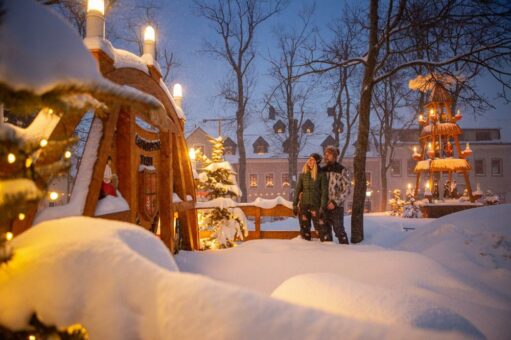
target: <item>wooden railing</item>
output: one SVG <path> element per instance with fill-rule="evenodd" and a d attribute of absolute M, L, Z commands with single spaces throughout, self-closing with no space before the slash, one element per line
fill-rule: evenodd
<path fill-rule="evenodd" d="M 261 217 L 293 217 L 292 209 L 280 204 L 272 208 L 262 208 L 258 206 L 243 203 L 236 206 L 241 209 L 247 217 L 253 217 L 255 221 L 255 230 L 251 230 L 246 240 L 261 239 L 291 239 L 299 236 L 299 228 L 297 220 L 289 223 L 295 223 L 295 230 L 278 231 L 270 230 L 261 230 Z M 313 237 L 318 237 L 317 233 L 313 231 Z M 201 232 L 201 237 L 206 235 L 202 232 Z M 198 208 L 202 210 L 206 208 Z"/>

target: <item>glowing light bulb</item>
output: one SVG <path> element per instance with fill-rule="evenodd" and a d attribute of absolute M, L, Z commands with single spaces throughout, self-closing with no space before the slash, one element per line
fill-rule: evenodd
<path fill-rule="evenodd" d="M 407 188 L 410 189 L 411 189 L 412 185 L 409 183 L 408 182 Z"/>
<path fill-rule="evenodd" d="M 415 145 L 413 148 L 413 153 L 416 154 L 417 152 L 417 148 Z"/>
<path fill-rule="evenodd" d="M 50 192 L 49 197 L 51 201 L 56 201 L 58 199 L 59 195 L 57 192 Z"/>
<path fill-rule="evenodd" d="M 32 164 L 32 158 L 30 157 L 26 159 L 25 162 L 25 166 L 26 168 L 30 168 Z"/>
<path fill-rule="evenodd" d="M 431 150 L 432 150 L 432 143 L 430 143 L 432 142 L 428 143 L 428 149 Z"/>
<path fill-rule="evenodd" d="M 428 191 L 430 189 L 430 185 L 428 181 L 425 186 Z"/>
<path fill-rule="evenodd" d="M 420 114 L 419 116 L 419 120 L 420 122 L 424 121 L 424 117 L 423 114 Z"/>
<path fill-rule="evenodd" d="M 67 159 L 71 158 L 72 154 L 71 151 L 67 150 L 68 151 L 65 151 L 64 157 Z"/>
<path fill-rule="evenodd" d="M 46 139 L 42 139 L 40 142 L 40 146 L 44 148 L 45 147 L 48 145 L 48 141 Z"/>
<path fill-rule="evenodd" d="M 183 96 L 182 91 L 182 86 L 178 83 L 176 83 L 173 88 L 173 96 L 176 97 L 181 97 Z"/>
<path fill-rule="evenodd" d="M 434 109 L 430 109 L 430 116 L 433 116 L 435 113 Z"/>
<path fill-rule="evenodd" d="M 16 156 L 12 153 L 9 153 L 7 157 L 7 160 L 9 164 L 13 164 L 16 160 Z"/>
<path fill-rule="evenodd" d="M 11 232 L 7 232 L 5 235 L 6 240 L 9 241 L 13 239 L 13 233 Z"/>
<path fill-rule="evenodd" d="M 155 41 L 155 31 L 153 27 L 149 25 L 145 27 L 144 34 L 144 41 Z"/>
<path fill-rule="evenodd" d="M 18 219 L 21 221 L 23 221 L 26 217 L 27 216 L 23 213 L 19 213 L 18 215 Z"/>
<path fill-rule="evenodd" d="M 104 15 L 104 11 L 105 7 L 104 4 L 104 0 L 88 0 L 87 9 L 88 12 L 95 11 L 99 12 Z"/>
<path fill-rule="evenodd" d="M 195 160 L 196 158 L 196 150 L 194 148 L 190 148 L 189 152 L 189 156 L 191 160 Z"/>

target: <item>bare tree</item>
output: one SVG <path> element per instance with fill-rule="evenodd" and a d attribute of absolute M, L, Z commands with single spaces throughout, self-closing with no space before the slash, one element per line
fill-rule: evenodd
<path fill-rule="evenodd" d="M 315 8 L 311 7 L 303 9 L 299 15 L 301 20 L 301 27 L 297 29 L 291 29 L 287 30 L 281 27 L 276 28 L 279 55 L 270 59 L 271 67 L 270 74 L 277 84 L 267 100 L 277 107 L 276 113 L 277 117 L 281 117 L 286 124 L 287 132 L 273 135 L 276 143 L 283 145 L 284 152 L 288 154 L 288 170 L 291 188 L 295 188 L 298 170 L 297 166 L 299 153 L 307 138 L 307 133 L 302 127 L 307 118 L 307 105 L 311 98 L 313 92 L 317 87 L 319 77 L 313 76 L 302 77 L 296 76 L 305 71 L 296 65 L 303 64 L 300 53 L 314 33 L 311 27 L 311 17 Z M 292 196 L 295 191 L 290 191 Z"/>
<path fill-rule="evenodd" d="M 503 1 L 494 1 L 490 2 L 454 0 L 433 1 L 421 0 L 411 1 L 403 0 L 395 1 L 391 0 L 382 5 L 379 0 L 370 0 L 367 21 L 359 22 L 367 37 L 367 47 L 364 53 L 358 57 L 337 62 L 326 59 L 311 60 L 311 72 L 324 72 L 340 67 L 345 67 L 357 64 L 361 66 L 363 74 L 359 103 L 359 120 L 356 150 L 354 161 L 354 176 L 355 184 L 353 200 L 351 241 L 356 244 L 364 239 L 363 218 L 366 187 L 365 171 L 370 125 L 370 112 L 374 86 L 392 75 L 405 71 L 421 65 L 432 71 L 435 70 L 440 72 L 453 63 L 460 61 L 480 66 L 501 83 L 504 90 L 510 90 L 511 86 L 506 78 L 511 75 L 503 66 L 509 65 L 511 54 L 511 32 L 508 28 L 511 24 L 511 4 Z M 417 46 L 411 34 L 421 29 L 427 31 L 428 45 L 442 52 L 432 58 L 427 55 L 422 59 L 417 59 L 416 54 Z M 447 43 L 461 36 L 464 42 L 456 52 L 443 48 Z M 452 35 L 448 34 L 447 27 L 458 26 L 463 29 Z M 393 66 L 387 69 L 390 62 Z"/>
<path fill-rule="evenodd" d="M 211 23 L 218 37 L 218 41 L 206 41 L 206 52 L 227 62 L 231 69 L 231 75 L 224 84 L 222 91 L 225 100 L 236 107 L 236 130 L 239 155 L 239 181 L 242 192 L 242 201 L 246 201 L 247 197 L 246 180 L 246 153 L 244 139 L 245 118 L 247 114 L 247 104 L 250 97 L 249 88 L 254 79 L 250 77 L 250 70 L 256 55 L 254 47 L 254 39 L 255 33 L 259 26 L 281 10 L 285 4 L 284 0 L 265 1 L 245 0 L 196 0 L 195 3 L 199 14 Z"/>
<path fill-rule="evenodd" d="M 387 175 L 394 159 L 394 151 L 399 138 L 393 133 L 397 125 L 404 129 L 409 128 L 415 121 L 415 115 L 407 115 L 402 113 L 404 107 L 408 107 L 408 98 L 411 93 L 406 87 L 406 81 L 401 77 L 394 75 L 377 84 L 374 89 L 372 105 L 372 112 L 376 119 L 370 132 L 372 139 L 380 160 L 380 174 L 382 198 L 381 201 L 381 210 L 386 210 L 388 195 Z"/>
<path fill-rule="evenodd" d="M 334 101 L 334 105 L 329 114 L 333 117 L 332 130 L 337 147 L 340 147 L 341 139 L 341 134 L 344 133 L 344 143 L 340 151 L 340 162 L 343 159 L 351 143 L 352 133 L 358 119 L 358 111 L 352 97 L 356 97 L 361 80 L 356 71 L 356 65 L 353 65 L 335 69 L 331 74 L 329 86 L 333 93 Z M 361 46 L 358 42 L 358 37 L 361 32 L 360 26 L 354 25 L 354 16 L 358 14 L 353 11 L 347 6 L 345 6 L 342 17 L 337 20 L 331 25 L 330 29 L 334 35 L 333 40 L 324 47 L 326 55 L 335 62 L 340 62 L 352 58 L 360 53 Z"/>

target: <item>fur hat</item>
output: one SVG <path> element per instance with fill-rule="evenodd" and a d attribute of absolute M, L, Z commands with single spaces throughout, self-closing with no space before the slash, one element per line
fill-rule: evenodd
<path fill-rule="evenodd" d="M 339 149 L 336 147 L 331 145 L 326 147 L 324 152 L 327 153 L 327 152 L 332 154 L 336 159 L 339 155 Z"/>
<path fill-rule="evenodd" d="M 311 157 L 315 159 L 316 163 L 318 164 L 320 163 L 322 159 L 321 155 L 320 155 L 317 153 L 314 153 L 310 154 L 309 158 Z"/>

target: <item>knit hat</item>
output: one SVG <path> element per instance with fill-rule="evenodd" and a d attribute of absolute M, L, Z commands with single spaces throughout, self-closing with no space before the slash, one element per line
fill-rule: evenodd
<path fill-rule="evenodd" d="M 327 153 L 327 152 L 332 154 L 336 159 L 339 155 L 339 149 L 336 147 L 331 145 L 326 147 L 324 152 Z"/>
<path fill-rule="evenodd" d="M 315 159 L 316 163 L 318 164 L 320 163 L 322 159 L 321 155 L 320 155 L 317 153 L 314 153 L 310 154 L 309 158 L 311 157 Z"/>

